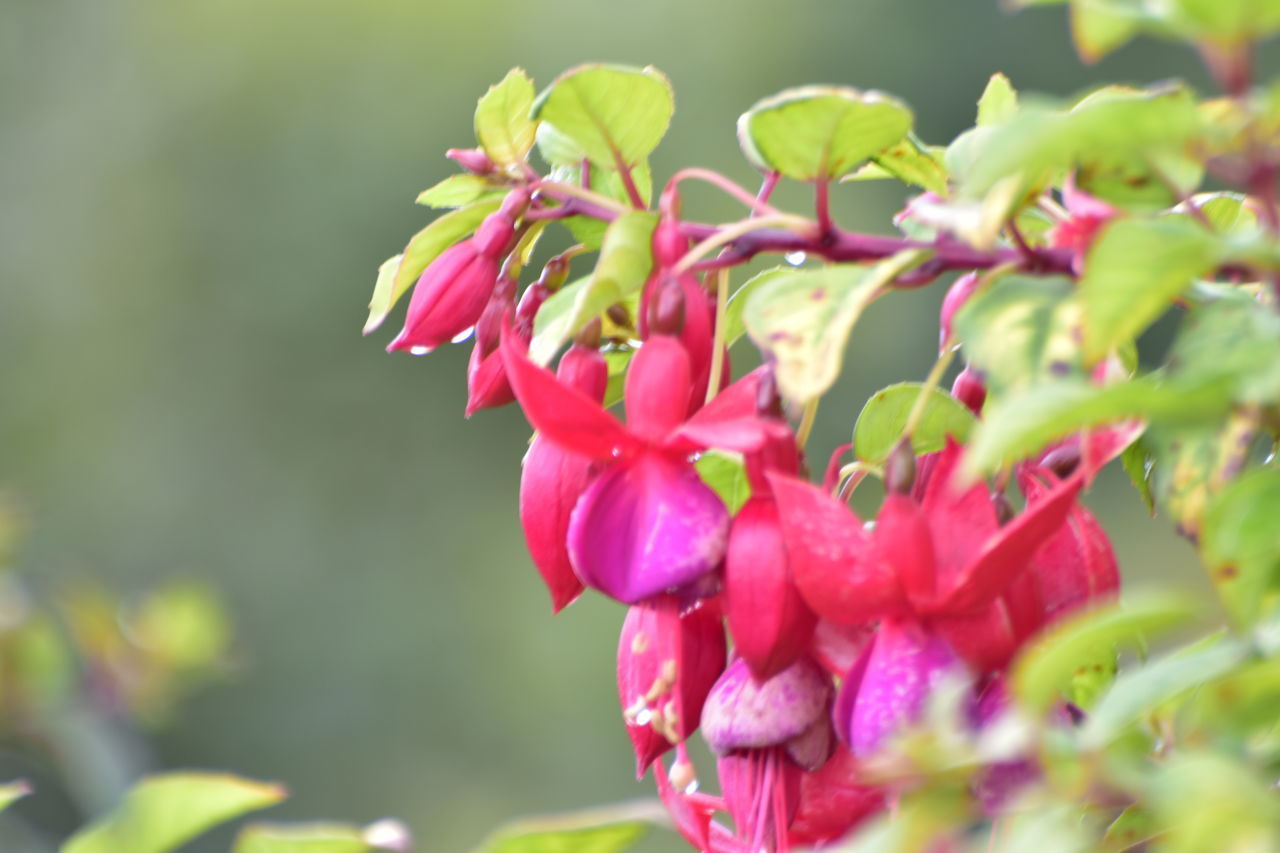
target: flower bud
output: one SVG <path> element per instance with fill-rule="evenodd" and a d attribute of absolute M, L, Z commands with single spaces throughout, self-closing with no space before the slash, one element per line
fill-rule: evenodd
<path fill-rule="evenodd" d="M 652 299 L 649 304 L 647 335 L 662 334 L 680 337 L 685 321 L 685 295 L 678 279 L 673 276 L 665 276 L 658 284 Z"/>
<path fill-rule="evenodd" d="M 455 149 L 446 150 L 446 157 L 454 161 L 465 170 L 473 174 L 483 176 L 492 173 L 497 168 L 493 162 L 482 149 Z"/>
<path fill-rule="evenodd" d="M 655 267 L 662 269 L 670 268 L 676 264 L 689 249 L 689 241 L 681 231 L 679 221 L 673 217 L 662 217 L 654 231 L 652 242 Z"/>
<path fill-rule="evenodd" d="M 498 281 L 493 294 L 476 325 L 476 333 L 467 373 L 468 399 L 465 414 L 467 418 L 479 410 L 506 405 L 514 400 L 514 395 L 507 379 L 501 355 L 498 351 L 501 323 L 513 307 L 516 282 L 511 277 L 501 276 Z M 516 333 L 527 345 L 532 327 L 524 328 L 516 326 Z"/>
<path fill-rule="evenodd" d="M 885 462 L 885 475 L 884 482 L 886 492 L 892 495 L 909 495 L 916 478 L 916 458 L 909 438 L 902 438 L 891 451 Z"/>
<path fill-rule="evenodd" d="M 944 298 L 940 311 L 940 326 L 939 347 L 940 351 L 945 347 L 953 332 L 953 320 L 956 313 L 968 300 L 974 293 L 979 282 L 979 276 L 975 271 L 959 277 L 949 288 Z"/>
<path fill-rule="evenodd" d="M 951 395 L 966 406 L 976 415 L 980 415 L 986 396 L 986 389 L 978 373 L 971 366 L 966 366 L 956 377 L 951 390 Z"/>
<path fill-rule="evenodd" d="M 496 258 L 480 253 L 473 238 L 450 247 L 428 266 L 414 288 L 403 329 L 388 347 L 388 351 L 403 350 L 429 351 L 454 339 L 477 323 L 494 289 L 498 277 L 499 265 Z"/>

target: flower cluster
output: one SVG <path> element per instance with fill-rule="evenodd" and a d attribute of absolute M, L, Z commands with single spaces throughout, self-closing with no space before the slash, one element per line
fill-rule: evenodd
<path fill-rule="evenodd" d="M 839 475 L 813 485 L 770 360 L 733 382 L 713 285 L 681 264 L 691 246 L 670 191 L 650 240 L 650 274 L 636 299 L 582 325 L 552 371 L 529 356 L 534 315 L 565 280 L 569 255 L 555 257 L 518 299 L 518 243 L 541 199 L 534 185 L 520 184 L 481 224 L 475 235 L 444 252 L 421 274 L 403 330 L 390 347 L 424 352 L 475 328 L 467 413 L 516 400 L 536 432 L 523 462 L 519 514 L 530 553 L 558 612 L 589 588 L 627 606 L 617 654 L 618 699 L 640 777 L 653 769 L 658 789 L 680 832 L 700 851 L 781 851 L 835 840 L 891 802 L 895 791 L 866 777 L 862 764 L 919 717 L 932 691 L 949 678 L 969 685 L 976 727 L 1003 701 L 1002 676 L 1018 649 L 1053 619 L 1118 589 L 1117 566 L 1105 533 L 1077 496 L 1123 441 L 1105 434 L 1067 441 L 1018 467 L 997 486 L 965 478 L 962 444 L 949 437 L 942 449 L 917 454 L 904 437 L 883 466 L 885 496 L 873 523 L 852 512 Z M 750 493 L 735 513 L 694 464 L 711 451 L 739 461 Z M 685 746 L 698 730 L 716 757 L 719 794 L 705 793 Z M 629 355 L 621 397 L 626 417 L 620 421 L 605 405 L 611 378 L 609 354 Z M 979 416 L 986 395 L 980 375 L 965 368 L 951 394 Z M 941 317 L 944 350 L 951 346 L 951 317 L 977 286 L 971 274 L 952 287 Z M 733 829 L 714 819 L 717 812 L 731 816 Z"/>

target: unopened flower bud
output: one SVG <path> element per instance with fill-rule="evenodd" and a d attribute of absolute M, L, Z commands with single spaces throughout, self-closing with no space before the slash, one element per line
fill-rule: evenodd
<path fill-rule="evenodd" d="M 903 438 L 895 446 L 886 460 L 884 481 L 886 492 L 890 494 L 906 495 L 910 493 L 916 477 L 916 461 L 914 452 L 909 438 Z"/>
<path fill-rule="evenodd" d="M 555 292 L 562 286 L 567 279 L 570 268 L 570 258 L 564 254 L 560 254 L 553 257 L 547 261 L 536 284 L 540 285 L 550 292 Z"/>
<path fill-rule="evenodd" d="M 951 395 L 966 406 L 976 415 L 981 413 L 986 397 L 986 389 L 978 373 L 972 367 L 966 366 L 955 379 L 951 391 Z"/>
<path fill-rule="evenodd" d="M 602 334 L 602 323 L 598 317 L 589 321 L 574 337 L 574 341 L 576 345 L 590 349 L 597 349 L 600 347 Z"/>
<path fill-rule="evenodd" d="M 662 334 L 679 336 L 684 327 L 685 315 L 685 296 L 679 281 L 674 277 L 668 276 L 658 285 L 658 289 L 650 303 L 648 335 Z"/>
<path fill-rule="evenodd" d="M 785 420 L 785 416 L 782 406 L 782 399 L 777 384 L 776 375 L 773 369 L 767 369 L 762 373 L 757 387 L 756 410 L 760 416 L 781 420 Z"/>
<path fill-rule="evenodd" d="M 1068 441 L 1051 450 L 1042 457 L 1039 464 L 1043 467 L 1048 469 L 1059 477 L 1064 479 L 1070 476 L 1079 467 L 1082 458 L 1080 445 L 1078 441 Z"/>
<path fill-rule="evenodd" d="M 499 264 L 496 258 L 479 252 L 473 237 L 449 248 L 427 267 L 416 284 L 409 304 L 403 329 L 388 347 L 388 351 L 409 350 L 425 352 L 451 341 L 476 324 L 489 300 L 498 278 Z"/>
<path fill-rule="evenodd" d="M 679 221 L 673 217 L 664 217 L 659 222 L 654 232 L 652 242 L 655 266 L 659 268 L 669 268 L 675 265 L 689 249 L 689 241 L 681 231 Z"/>
<path fill-rule="evenodd" d="M 455 149 L 446 150 L 446 157 L 454 161 L 465 170 L 476 175 L 487 175 L 493 172 L 496 166 L 484 151 L 480 149 Z"/>
<path fill-rule="evenodd" d="M 979 276 L 975 271 L 959 277 L 949 288 L 944 298 L 940 311 L 940 325 L 939 350 L 944 349 L 953 334 L 953 320 L 956 313 L 969 299 L 975 291 L 979 282 Z"/>

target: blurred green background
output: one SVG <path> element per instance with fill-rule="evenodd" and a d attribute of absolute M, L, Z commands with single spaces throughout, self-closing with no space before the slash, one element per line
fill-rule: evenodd
<path fill-rule="evenodd" d="M 237 632 L 237 666 L 228 678 L 192 696 L 137 765 L 222 768 L 288 783 L 294 796 L 271 816 L 366 821 L 390 814 L 408 821 L 429 851 L 465 850 L 503 818 L 649 794 L 636 782 L 614 695 L 613 658 L 621 607 L 588 597 L 554 620 L 518 533 L 515 494 L 527 426 L 511 408 L 463 421 L 465 346 L 418 359 L 382 352 L 391 329 L 367 340 L 359 335 L 376 268 L 433 214 L 410 203 L 417 192 L 452 171 L 443 150 L 469 144 L 473 102 L 513 64 L 527 68 L 541 85 L 567 66 L 594 59 L 660 66 L 676 85 L 678 114 L 653 164 L 659 181 L 680 165 L 713 165 L 752 183 L 734 142 L 733 120 L 757 98 L 802 82 L 837 82 L 892 91 L 912 104 L 924 139 L 943 143 L 972 122 L 974 103 L 991 71 L 1004 70 L 1020 89 L 1066 94 L 1103 80 L 1145 82 L 1175 75 L 1205 85 L 1193 56 L 1145 41 L 1090 69 L 1071 52 L 1062 9 L 1006 15 L 990 0 L 830 0 L 608 3 L 590 0 L 329 3 L 303 0 L 3 0 L 0 20 L 0 486 L 20 494 L 34 525 L 18 564 L 37 591 L 87 574 L 129 594 L 176 575 L 204 579 L 223 593 Z M 939 286 L 882 301 L 856 332 L 840 389 L 823 407 L 812 447 L 820 459 L 843 439 L 864 397 L 887 382 L 922 378 L 932 362 Z M 1169 575 L 1199 583 L 1191 550 L 1145 514 L 1135 493 L 1112 476 L 1093 492 L 1130 579 Z M 845 226 L 885 230 L 904 193 L 885 184 L 840 187 L 837 211 Z M 63 801 L 56 808 L 27 801 L 19 810 L 56 835 L 102 801 Z M 695 216 L 736 216 L 707 190 L 691 190 Z M 12 751 L 0 753 L 0 778 L 41 772 Z M 225 833 L 204 849 L 225 849 Z"/>

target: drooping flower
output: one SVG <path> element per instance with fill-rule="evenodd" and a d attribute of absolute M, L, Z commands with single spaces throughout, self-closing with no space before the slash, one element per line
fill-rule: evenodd
<path fill-rule="evenodd" d="M 725 665 L 726 643 L 719 610 L 713 600 L 683 611 L 676 597 L 667 595 L 629 609 L 622 628 L 617 655 L 617 682 L 626 730 L 636 756 L 638 778 L 642 776 L 655 759 L 691 735 L 699 725 L 705 699 Z"/>
<path fill-rule="evenodd" d="M 1103 225 L 1120 215 L 1120 211 L 1111 205 L 1081 190 L 1076 186 L 1074 174 L 1070 174 L 1064 182 L 1062 196 L 1069 217 L 1055 225 L 1048 233 L 1050 244 L 1053 248 L 1069 249 L 1074 252 L 1072 266 L 1076 273 L 1081 271 L 1085 254 Z"/>
<path fill-rule="evenodd" d="M 623 426 L 597 402 L 568 387 L 528 360 L 518 339 L 504 329 L 503 350 L 508 377 L 526 415 L 540 436 L 569 452 L 600 461 L 602 469 L 574 506 L 568 533 L 568 551 L 573 568 L 584 583 L 628 604 L 692 582 L 716 567 L 724 556 L 729 524 L 729 513 L 717 495 L 702 482 L 688 458 L 697 451 L 708 447 L 747 450 L 760 445 L 777 426 L 754 417 L 754 394 L 758 376 L 749 375 L 687 420 L 685 414 L 690 378 L 688 355 L 678 340 L 666 334 L 651 335 L 632 359 L 626 383 L 627 426 Z"/>
<path fill-rule="evenodd" d="M 727 811 L 733 816 L 738 836 L 747 851 L 785 851 L 791 848 L 787 832 L 799 808 L 803 772 L 819 769 L 831 755 L 833 743 L 829 713 L 832 691 L 831 680 L 813 661 L 803 658 L 766 681 L 758 682 L 740 657 L 729 665 L 712 690 L 703 708 L 702 735 L 717 757 L 717 770 Z"/>

